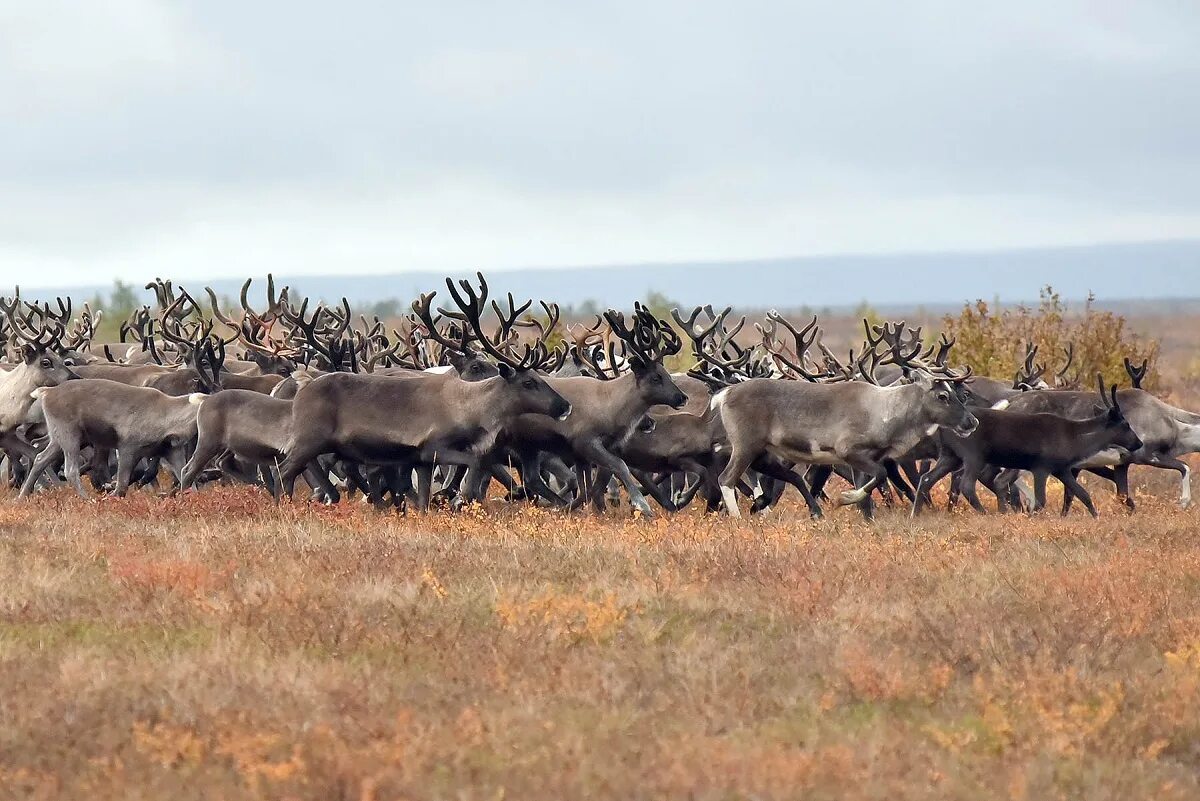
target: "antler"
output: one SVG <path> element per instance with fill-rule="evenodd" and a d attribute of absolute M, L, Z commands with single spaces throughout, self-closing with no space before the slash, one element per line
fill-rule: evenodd
<path fill-rule="evenodd" d="M 403 340 L 398 340 L 385 349 L 378 351 L 366 358 L 363 362 L 363 366 L 366 372 L 370 373 L 374 371 L 375 365 L 382 361 L 386 364 L 392 360 L 396 355 L 400 347 L 404 344 Z"/>
<path fill-rule="evenodd" d="M 814 383 L 825 376 L 810 371 L 805 365 L 808 350 L 817 340 L 820 332 L 817 326 L 818 318 L 814 315 L 813 319 L 802 329 L 798 329 L 788 320 L 776 311 L 768 311 L 767 318 L 770 323 L 781 325 L 791 333 L 795 344 L 792 351 L 795 355 L 794 360 L 787 355 L 785 347 L 778 347 L 775 343 L 783 344 L 774 337 L 774 328 L 770 329 L 758 328 L 764 337 L 763 344 L 776 363 L 784 366 L 794 374 Z"/>
<path fill-rule="evenodd" d="M 735 354 L 732 358 L 726 355 L 734 337 L 745 324 L 747 318 L 743 317 L 731 332 L 724 329 L 724 321 L 733 309 L 727 306 L 720 314 L 713 314 L 711 307 L 702 307 L 696 306 L 685 321 L 678 309 L 672 309 L 671 314 L 673 319 L 691 341 L 693 354 L 699 361 L 736 374 L 743 370 L 751 355 L 751 351 L 735 347 Z M 696 322 L 702 310 L 707 313 L 711 321 L 708 326 L 697 329 Z M 710 349 L 705 345 L 706 341 L 715 340 L 714 335 L 719 329 L 722 333 L 721 340 Z"/>
<path fill-rule="evenodd" d="M 1046 365 L 1035 364 L 1036 357 L 1039 349 L 1037 345 L 1028 341 L 1025 346 L 1026 352 L 1022 367 L 1017 373 L 1014 382 L 1014 388 L 1029 387 L 1035 387 L 1046 371 Z"/>
<path fill-rule="evenodd" d="M 951 350 L 956 342 L 956 338 L 949 338 L 944 332 L 940 334 L 939 342 L 931 344 L 922 356 L 922 361 L 929 361 L 932 355 L 932 366 L 939 368 L 944 368 L 946 360 Z"/>
<path fill-rule="evenodd" d="M 452 340 L 441 331 L 437 322 L 432 316 L 431 305 L 436 292 L 420 294 L 419 299 L 412 303 L 412 307 L 417 318 L 423 326 L 423 337 L 427 340 L 431 340 L 437 343 L 443 350 L 463 354 L 468 351 L 468 341 L 467 326 L 460 321 L 460 324 L 447 329 L 459 334 L 459 341 Z M 410 337 L 410 352 L 416 357 L 420 345 Z"/>
<path fill-rule="evenodd" d="M 1099 393 L 1106 409 L 1113 409 L 1120 412 L 1118 400 L 1118 388 L 1116 384 L 1109 387 L 1107 393 L 1102 373 L 1097 373 L 1097 378 Z"/>
<path fill-rule="evenodd" d="M 604 324 L 602 319 L 599 315 L 595 315 L 595 323 L 591 326 L 585 326 L 582 322 L 574 325 L 567 324 L 565 328 L 567 338 L 571 343 L 571 347 L 576 354 L 581 354 L 590 347 L 602 340 L 602 329 Z"/>
<path fill-rule="evenodd" d="M 57 319 L 47 319 L 43 317 L 41 328 L 36 332 L 31 328 L 33 312 L 29 312 L 24 318 L 16 311 L 20 303 L 19 293 L 13 298 L 12 302 L 0 302 L 0 311 L 8 321 L 13 337 L 36 348 L 44 349 L 59 346 L 64 329 Z"/>
<path fill-rule="evenodd" d="M 350 347 L 349 355 L 342 339 L 351 321 L 351 315 L 348 300 L 343 297 L 340 311 L 336 313 L 330 308 L 319 303 L 314 309 L 310 319 L 307 315 L 309 299 L 305 298 L 298 310 L 293 311 L 286 304 L 281 307 L 281 312 L 284 317 L 301 335 L 307 348 L 314 354 L 322 356 L 333 370 L 339 370 L 345 362 L 346 356 L 350 355 L 354 364 L 353 343 L 349 343 Z M 322 323 L 322 317 L 332 317 L 335 321 L 333 327 L 318 328 Z"/>
<path fill-rule="evenodd" d="M 886 322 L 881 326 L 870 326 L 864 318 L 864 325 L 868 331 L 867 335 L 868 343 L 873 347 L 880 343 L 887 345 L 890 352 L 889 362 L 902 367 L 929 369 L 927 365 L 918 358 L 922 349 L 921 328 L 906 329 L 906 321 L 895 323 Z M 878 336 L 873 338 L 870 333 L 872 328 Z M 909 337 L 906 342 L 904 333 L 907 329 Z"/>
<path fill-rule="evenodd" d="M 549 304 L 544 301 L 538 301 L 546 316 L 545 324 L 538 318 L 531 315 L 525 319 L 516 322 L 515 324 L 522 327 L 537 328 L 537 341 L 547 342 L 560 321 L 561 311 L 558 304 Z"/>
<path fill-rule="evenodd" d="M 624 342 L 627 348 L 647 364 L 659 362 L 667 356 L 678 352 L 682 346 L 682 342 L 678 335 L 670 325 L 655 318 L 648 308 L 636 302 L 632 330 L 626 326 L 624 315 L 612 309 L 605 312 L 604 316 L 614 334 Z"/>
<path fill-rule="evenodd" d="M 1067 378 L 1067 374 L 1073 364 L 1074 356 L 1074 342 L 1069 342 L 1064 351 L 1066 358 L 1065 364 L 1062 369 L 1056 373 L 1056 385 L 1060 387 L 1067 387 L 1077 382 Z"/>
<path fill-rule="evenodd" d="M 1125 369 L 1131 379 L 1133 388 L 1140 389 L 1148 371 L 1149 359 L 1144 359 L 1139 367 L 1135 367 L 1129 357 L 1125 357 L 1123 361 Z"/>
<path fill-rule="evenodd" d="M 446 278 L 446 284 L 452 299 L 460 311 L 455 312 L 439 307 L 438 312 L 442 315 L 459 321 L 469 327 L 482 348 L 492 357 L 514 369 L 521 370 L 535 369 L 546 361 L 548 354 L 544 341 L 532 346 L 524 345 L 521 360 L 515 360 L 483 332 L 482 315 L 488 295 L 488 287 L 484 275 L 480 271 L 477 275 L 480 285 L 478 292 L 467 279 L 458 281 L 463 292 L 456 289 L 454 279 Z M 509 303 L 509 315 L 507 319 L 497 303 L 492 306 L 500 320 L 500 336 L 506 336 L 517 316 L 530 306 L 532 301 L 517 307 L 510 293 L 508 297 Z M 436 328 L 429 314 L 429 304 L 437 293 L 429 293 L 413 304 L 414 310 L 426 325 L 430 327 L 429 335 L 434 337 Z M 465 344 L 458 346 L 450 345 L 461 352 L 465 352 Z"/>

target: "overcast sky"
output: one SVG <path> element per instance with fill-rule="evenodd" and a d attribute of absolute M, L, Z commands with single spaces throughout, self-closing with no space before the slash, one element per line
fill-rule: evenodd
<path fill-rule="evenodd" d="M 307 2 L 5 0 L 0 12 L 0 280 L 37 285 L 165 274 L 194 279 L 266 271 L 321 273 L 546 266 L 1148 240 L 1200 236 L 1200 6 L 1193 0 L 1013 0 L 1003 3 L 926 0 L 595 2 Z"/>

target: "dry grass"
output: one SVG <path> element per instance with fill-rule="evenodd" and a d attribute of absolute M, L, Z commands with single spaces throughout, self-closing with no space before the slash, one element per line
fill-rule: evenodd
<path fill-rule="evenodd" d="M 650 522 L 501 509 L 454 516 L 379 516 L 354 506 L 274 508 L 256 491 L 221 489 L 169 501 L 146 496 L 89 504 L 55 493 L 26 504 L 0 501 L 0 798 L 522 798 L 1186 798 L 1200 794 L 1200 511 L 1182 512 L 1152 496 L 1129 518 L 1104 493 L 1102 521 L 939 514 L 910 527 L 903 515 L 888 512 L 872 527 L 846 509 L 815 525 L 790 510 L 742 525 L 692 514 Z"/>

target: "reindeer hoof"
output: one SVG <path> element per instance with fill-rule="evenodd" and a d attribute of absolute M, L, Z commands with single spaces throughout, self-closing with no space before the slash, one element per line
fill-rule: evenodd
<path fill-rule="evenodd" d="M 841 493 L 839 500 L 839 505 L 850 505 L 860 503 L 866 499 L 867 493 L 860 489 L 845 491 Z"/>

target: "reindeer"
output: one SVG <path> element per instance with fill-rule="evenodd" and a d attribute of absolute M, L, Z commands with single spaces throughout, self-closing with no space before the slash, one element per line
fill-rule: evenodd
<path fill-rule="evenodd" d="M 206 466 L 215 458 L 222 455 L 258 468 L 272 492 L 277 493 L 278 485 L 270 471 L 282 459 L 291 434 L 292 416 L 292 401 L 278 399 L 250 390 L 225 390 L 207 399 L 201 406 L 197 416 L 197 436 L 196 447 L 182 474 L 179 489 L 185 490 L 192 486 Z M 310 466 L 304 472 L 305 478 L 314 489 L 319 489 L 330 502 L 336 502 L 339 495 L 323 470 Z M 243 477 L 240 470 L 225 469 L 225 473 L 254 484 L 253 478 Z M 312 379 L 301 377 L 302 384 Z"/>
<path fill-rule="evenodd" d="M 1181 481 L 1179 504 L 1184 507 L 1191 503 L 1190 467 L 1178 457 L 1200 451 L 1200 416 L 1172 406 L 1141 389 L 1124 389 L 1119 392 L 1120 407 L 1143 445 L 1124 454 L 1097 454 L 1092 460 L 1078 465 L 1115 482 L 1118 495 L 1131 510 L 1136 507 L 1129 490 L 1128 473 L 1130 465 L 1141 465 L 1178 471 Z M 1011 402 L 1009 410 L 1026 412 L 1046 412 L 1077 420 L 1091 417 L 1095 411 L 1095 395 L 1087 392 L 1063 390 L 1050 392 L 1027 393 Z"/>
<path fill-rule="evenodd" d="M 366 464 L 383 464 L 439 461 L 478 469 L 481 455 L 492 451 L 497 434 L 521 413 L 565 420 L 572 412 L 571 404 L 535 372 L 547 358 L 544 348 L 528 348 L 519 362 L 492 345 L 478 328 L 487 286 L 480 273 L 481 295 L 477 296 L 467 281 L 460 282 L 473 302 L 465 304 L 451 281 L 446 282 L 463 315 L 481 337 L 490 354 L 498 360 L 498 377 L 470 383 L 455 374 L 432 375 L 419 378 L 333 373 L 319 377 L 297 392 L 294 403 L 292 432 L 279 473 L 284 492 L 291 497 L 296 476 L 318 455 L 328 453 Z M 414 309 L 428 314 L 433 292 L 414 303 Z"/>
<path fill-rule="evenodd" d="M 196 412 L 206 396 L 202 394 L 172 397 L 152 388 L 131 386 L 103 379 L 80 379 L 40 390 L 39 394 L 50 441 L 37 456 L 23 484 L 20 495 L 27 496 L 44 470 L 59 457 L 63 458 L 66 477 L 80 495 L 86 497 L 81 480 L 81 454 L 84 446 L 117 450 L 118 459 L 115 495 L 122 496 L 127 492 L 134 469 L 143 458 L 164 456 L 177 478 L 181 476 L 188 449 L 196 435 Z"/>
<path fill-rule="evenodd" d="M 541 454 L 548 453 L 576 463 L 579 476 L 590 464 L 609 471 L 621 482 L 629 496 L 631 505 L 645 516 L 654 514 L 627 465 L 612 449 L 652 406 L 665 405 L 675 409 L 682 408 L 689 400 L 674 382 L 662 363 L 664 357 L 679 352 L 681 341 L 668 324 L 655 318 L 646 308 L 637 304 L 631 329 L 626 324 L 622 314 L 608 309 L 605 318 L 613 332 L 625 345 L 631 355 L 628 359 L 630 372 L 619 374 L 611 367 L 613 359 L 602 365 L 592 357 L 581 354 L 596 375 L 606 375 L 605 379 L 586 377 L 547 377 L 547 383 L 570 402 L 575 411 L 568 419 L 554 420 L 528 415 L 519 416 L 507 429 L 508 441 L 520 456 L 522 477 L 527 490 L 561 505 L 564 500 L 546 485 L 541 476 Z M 582 505 L 586 499 L 581 493 L 573 505 Z"/>
<path fill-rule="evenodd" d="M 43 388 L 58 385 L 78 377 L 73 368 L 59 351 L 63 330 L 60 324 L 43 319 L 40 329 L 32 330 L 32 313 L 23 316 L 18 313 L 19 299 L 7 300 L 0 298 L 0 320 L 6 321 L 11 341 L 16 343 L 17 364 L 6 372 L 0 372 L 0 446 L 9 461 L 9 476 L 14 480 L 19 474 L 20 466 L 32 461 L 38 451 L 22 434 L 30 424 L 38 423 L 38 415 L 34 415 L 35 394 Z"/>
<path fill-rule="evenodd" d="M 20 344 L 17 350 L 19 361 L 11 371 L 0 373 L 0 436 L 8 436 L 17 427 L 27 422 L 29 411 L 34 402 L 33 393 L 40 388 L 54 386 L 78 377 L 75 371 L 58 352 L 64 330 L 58 324 L 45 324 L 39 331 L 28 329 L 29 315 L 22 319 L 17 312 L 17 300 L 10 302 L 0 298 L 0 312 L 7 321 L 12 338 Z"/>
<path fill-rule="evenodd" d="M 986 409 L 976 409 L 977 429 L 967 438 L 939 435 L 940 453 L 938 463 L 922 477 L 919 489 L 926 492 L 940 479 L 955 469 L 962 467 L 961 492 L 979 513 L 986 513 L 976 494 L 976 481 L 985 466 L 1031 471 L 1034 475 L 1035 511 L 1045 508 L 1046 478 L 1054 475 L 1067 489 L 1062 514 L 1069 512 L 1071 495 L 1079 497 L 1094 518 L 1097 514 L 1089 494 L 1076 480 L 1073 469 L 1099 452 L 1115 447 L 1131 453 L 1144 445 L 1122 413 L 1116 385 L 1107 394 L 1102 376 L 1098 376 L 1099 395 L 1103 408 L 1099 414 L 1078 421 L 1054 414 Z M 1007 481 L 997 485 L 998 505 L 1004 511 Z M 912 508 L 914 516 L 921 510 L 923 498 L 920 490 Z"/>
<path fill-rule="evenodd" d="M 922 346 L 918 335 L 905 347 L 898 335 L 889 360 L 909 373 L 913 383 L 882 387 L 862 380 L 827 384 L 754 378 L 720 391 L 713 397 L 711 408 L 718 412 L 731 449 L 730 461 L 720 475 L 721 492 L 729 515 L 740 518 L 734 488 L 750 465 L 766 452 L 786 462 L 849 466 L 866 478 L 862 485 L 841 495 L 840 505 L 859 503 L 865 517 L 872 517 L 870 491 L 888 479 L 885 461 L 903 458 L 926 437 L 944 427 L 965 438 L 978 425 L 955 388 L 970 378 L 970 372 L 933 375 L 918 357 Z M 820 507 L 810 494 L 804 498 L 815 515 Z"/>

